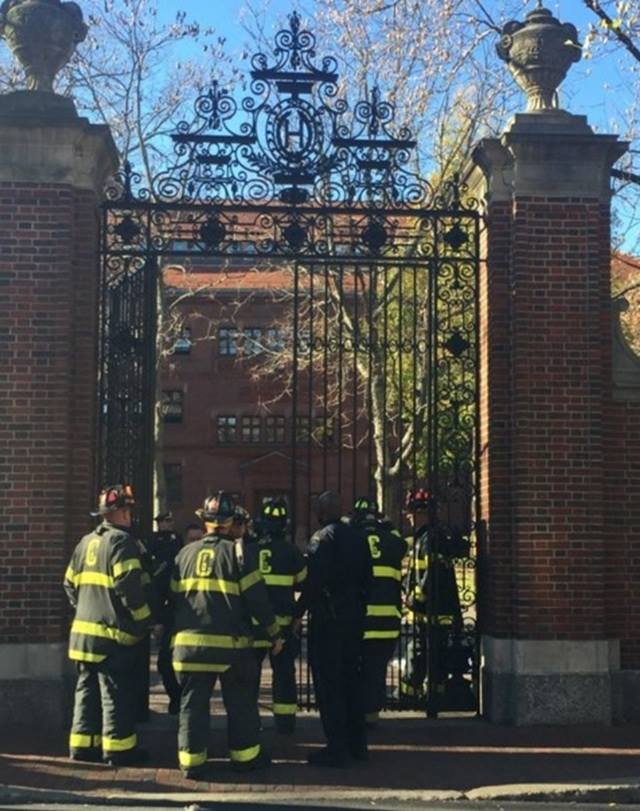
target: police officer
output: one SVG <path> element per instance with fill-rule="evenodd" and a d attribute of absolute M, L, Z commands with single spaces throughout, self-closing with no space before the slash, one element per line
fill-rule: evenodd
<path fill-rule="evenodd" d="M 288 512 L 286 503 L 281 500 L 270 500 L 264 504 L 257 528 L 259 569 L 266 584 L 270 603 L 276 615 L 276 620 L 286 641 L 283 651 L 277 656 L 270 654 L 272 674 L 273 713 L 277 731 L 283 734 L 292 734 L 295 730 L 297 703 L 297 690 L 295 670 L 295 663 L 300 651 L 299 639 L 292 629 L 295 606 L 295 590 L 300 588 L 307 575 L 307 568 L 303 555 L 294 544 L 286 539 Z M 254 649 L 258 665 L 258 690 L 261 668 L 265 653 L 271 647 L 271 643 L 264 634 L 257 634 L 254 640 Z"/>
<path fill-rule="evenodd" d="M 251 547 L 244 549 L 241 538 L 243 527 L 234 522 L 234 506 L 230 496 L 221 491 L 217 495 L 206 500 L 201 512 L 206 528 L 205 537 L 182 548 L 176 559 L 171 585 L 174 602 L 173 666 L 182 688 L 178 735 L 179 763 L 184 775 L 199 780 L 205 771 L 209 725 L 209 701 L 216 679 L 220 678 L 228 725 L 228 740 L 232 765 L 238 772 L 269 765 L 269 757 L 263 752 L 259 739 L 260 724 L 255 687 L 257 665 L 251 647 L 252 617 L 256 618 L 273 644 L 273 652 L 277 655 L 283 647 L 283 642 L 257 563 L 257 556 Z"/>
<path fill-rule="evenodd" d="M 156 600 L 159 607 L 158 619 L 163 628 L 160 636 L 157 663 L 157 668 L 162 680 L 165 691 L 169 699 L 169 714 L 178 715 L 180 700 L 180 687 L 172 667 L 170 646 L 171 630 L 168 612 L 169 586 L 175 557 L 182 547 L 182 540 L 179 534 L 174 531 L 174 520 L 171 510 L 154 516 L 158 529 L 152 535 L 149 550 L 154 560 L 154 573 L 153 582 Z"/>
<path fill-rule="evenodd" d="M 300 618 L 307 607 L 310 612 L 309 640 L 310 661 L 321 719 L 327 742 L 327 747 L 308 755 L 308 762 L 313 765 L 342 768 L 349 765 L 350 758 L 367 760 L 367 751 L 362 678 L 362 656 L 364 619 L 371 576 L 371 564 L 366 542 L 353 528 L 341 521 L 340 497 L 332 491 L 326 491 L 318 498 L 317 513 L 321 529 L 313 535 L 309 545 L 308 576 L 295 611 Z"/>
<path fill-rule="evenodd" d="M 413 529 L 415 554 L 423 560 L 421 577 L 414 579 L 413 594 L 409 596 L 409 605 L 422 619 L 419 625 L 421 657 L 413 675 L 413 688 L 421 687 L 426 674 L 428 677 L 427 714 L 434 717 L 443 706 L 450 669 L 449 652 L 455 634 L 459 634 L 462 624 L 462 615 L 455 571 L 455 558 L 462 556 L 469 550 L 464 541 L 449 534 L 438 523 L 435 506 L 429 494 L 422 489 L 409 493 L 407 500 L 408 517 Z M 428 662 L 425 654 L 430 651 Z"/>
<path fill-rule="evenodd" d="M 103 520 L 96 530 L 83 537 L 73 553 L 64 578 L 64 587 L 75 614 L 70 633 L 69 657 L 76 662 L 78 675 L 70 740 L 71 759 L 93 762 L 103 759 L 113 766 L 133 765 L 147 760 L 147 752 L 138 748 L 134 725 L 135 712 L 134 699 L 136 676 L 135 646 L 146 636 L 151 622 L 151 611 L 144 594 L 141 578 L 142 566 L 137 545 L 130 531 L 135 503 L 131 486 L 113 484 L 100 493 L 97 513 Z"/>
<path fill-rule="evenodd" d="M 371 558 L 372 578 L 365 620 L 363 666 L 364 674 L 365 716 L 368 724 L 373 726 L 378 720 L 380 711 L 386 700 L 386 676 L 388 664 L 394 652 L 400 635 L 402 592 L 401 588 L 402 562 L 407 550 L 407 544 L 400 533 L 380 513 L 375 499 L 363 497 L 356 500 L 350 524 L 366 541 Z"/>

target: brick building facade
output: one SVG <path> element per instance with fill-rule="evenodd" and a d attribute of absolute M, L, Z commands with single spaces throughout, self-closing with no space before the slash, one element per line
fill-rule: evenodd
<path fill-rule="evenodd" d="M 179 527 L 194 521 L 194 511 L 208 494 L 222 488 L 231 492 L 252 515 L 258 515 L 261 503 L 268 497 L 284 497 L 291 506 L 295 491 L 296 539 L 303 547 L 316 526 L 312 499 L 329 486 L 339 488 L 347 510 L 356 486 L 363 494 L 368 492 L 367 456 L 359 453 L 354 469 L 353 454 L 346 448 L 339 449 L 332 422 L 327 428 L 322 408 L 306 408 L 295 415 L 289 382 L 273 372 L 271 358 L 284 350 L 284 335 L 292 318 L 291 273 L 250 263 L 248 267 L 214 269 L 196 265 L 187 273 L 179 267 L 165 267 L 164 278 L 173 317 L 179 326 L 177 340 L 171 339 L 172 349 L 162 366 L 161 383 L 164 399 L 162 452 L 166 486 L 166 505 L 173 510 Z M 296 431 L 296 452 L 291 438 Z"/>

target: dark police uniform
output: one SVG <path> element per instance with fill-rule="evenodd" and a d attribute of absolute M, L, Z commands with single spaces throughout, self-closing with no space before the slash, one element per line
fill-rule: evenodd
<path fill-rule="evenodd" d="M 386 676 L 388 664 L 394 652 L 400 635 L 402 591 L 401 587 L 402 571 L 402 562 L 406 554 L 407 544 L 400 533 L 392 527 L 388 521 L 381 520 L 374 514 L 366 512 L 362 515 L 355 514 L 350 523 L 366 542 L 371 558 L 372 576 L 365 618 L 364 633 L 363 670 L 366 720 L 371 723 L 375 722 L 386 700 Z"/>
<path fill-rule="evenodd" d="M 209 702 L 212 689 L 219 676 L 228 720 L 228 742 L 232 764 L 239 768 L 251 768 L 261 757 L 259 734 L 260 725 L 255 686 L 257 666 L 252 648 L 252 617 L 256 618 L 272 641 L 279 637 L 279 627 L 269 603 L 265 585 L 259 571 L 255 551 L 250 548 L 244 551 L 240 542 L 221 534 L 212 534 L 183 548 L 176 558 L 171 586 L 174 604 L 173 666 L 182 687 L 178 738 L 180 767 L 192 776 L 206 763 L 209 725 Z"/>
<path fill-rule="evenodd" d="M 272 673 L 273 713 L 277 730 L 285 733 L 294 732 L 298 702 L 295 668 L 295 661 L 300 652 L 300 642 L 291 630 L 296 605 L 295 590 L 300 589 L 307 576 L 307 569 L 304 557 L 297 547 L 288 541 L 283 533 L 272 532 L 261 536 L 257 546 L 257 552 L 260 572 L 266 584 L 270 603 L 283 636 L 287 640 L 283 649 L 277 656 L 270 654 Z M 258 687 L 262 663 L 266 652 L 272 644 L 265 634 L 256 629 L 254 649 L 258 665 Z"/>
<path fill-rule="evenodd" d="M 302 595 L 296 606 L 296 616 L 301 616 L 307 607 L 310 612 L 309 637 L 310 659 L 316 695 L 327 744 L 327 750 L 309 758 L 311 762 L 321 762 L 325 765 L 344 766 L 350 757 L 366 758 L 366 738 L 362 668 L 363 629 L 371 577 L 371 563 L 365 540 L 347 524 L 336 520 L 314 534 L 310 543 L 308 561 L 308 575 Z"/>
<path fill-rule="evenodd" d="M 153 532 L 149 546 L 149 551 L 154 560 L 154 574 L 153 579 L 157 602 L 159 607 L 158 620 L 163 627 L 158 649 L 157 668 L 162 680 L 165 691 L 169 699 L 169 710 L 172 714 L 177 713 L 179 707 L 180 689 L 172 664 L 170 642 L 172 631 L 168 607 L 170 580 L 175 559 L 183 544 L 180 536 L 172 530 L 162 530 Z"/>
<path fill-rule="evenodd" d="M 70 742 L 71 757 L 98 761 L 101 749 L 106 759 L 114 763 L 123 762 L 136 747 L 134 695 L 135 691 L 135 647 L 146 635 L 151 622 L 151 610 L 145 597 L 141 581 L 142 567 L 137 546 L 128 529 L 113 525 L 105 520 L 95 531 L 85 536 L 75 549 L 64 578 L 64 587 L 75 614 L 70 633 L 69 657 L 77 663 L 78 677 Z"/>

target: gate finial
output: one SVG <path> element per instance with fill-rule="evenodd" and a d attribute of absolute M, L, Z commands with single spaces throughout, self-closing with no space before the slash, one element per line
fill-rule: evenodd
<path fill-rule="evenodd" d="M 570 23 L 562 23 L 538 1 L 536 8 L 527 14 L 525 22 L 508 21 L 503 28 L 497 50 L 498 56 L 505 61 L 516 82 L 527 94 L 527 112 L 538 113 L 558 108 L 556 92 L 573 62 L 581 60 L 581 49 L 576 28 Z"/>
<path fill-rule="evenodd" d="M 29 90 L 53 93 L 53 83 L 57 74 L 70 60 L 77 45 L 86 38 L 89 29 L 84 22 L 81 8 L 74 2 L 62 2 L 58 0 L 5 0 L 0 7 L 0 34 L 25 70 Z"/>

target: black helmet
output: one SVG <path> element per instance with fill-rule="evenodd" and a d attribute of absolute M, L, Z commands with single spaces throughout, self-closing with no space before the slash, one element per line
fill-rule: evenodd
<path fill-rule="evenodd" d="M 380 515 L 377 501 L 371 497 L 361 497 L 355 500 L 353 508 L 353 515 L 356 520 L 364 520 L 368 518 L 376 519 Z"/>
<path fill-rule="evenodd" d="M 218 521 L 224 521 L 235 518 L 235 506 L 230 495 L 221 490 L 216 495 L 206 498 L 202 508 L 196 511 L 196 515 L 205 521 L 213 522 Z"/>
<path fill-rule="evenodd" d="M 105 487 L 100 493 L 97 511 L 91 514 L 95 517 L 105 515 L 116 510 L 126 508 L 132 508 L 136 506 L 132 487 L 129 485 L 118 484 Z"/>
<path fill-rule="evenodd" d="M 264 504 L 262 510 L 260 518 L 260 524 L 265 532 L 283 532 L 286 528 L 288 517 L 288 510 L 286 502 L 281 499 L 271 499 Z"/>

